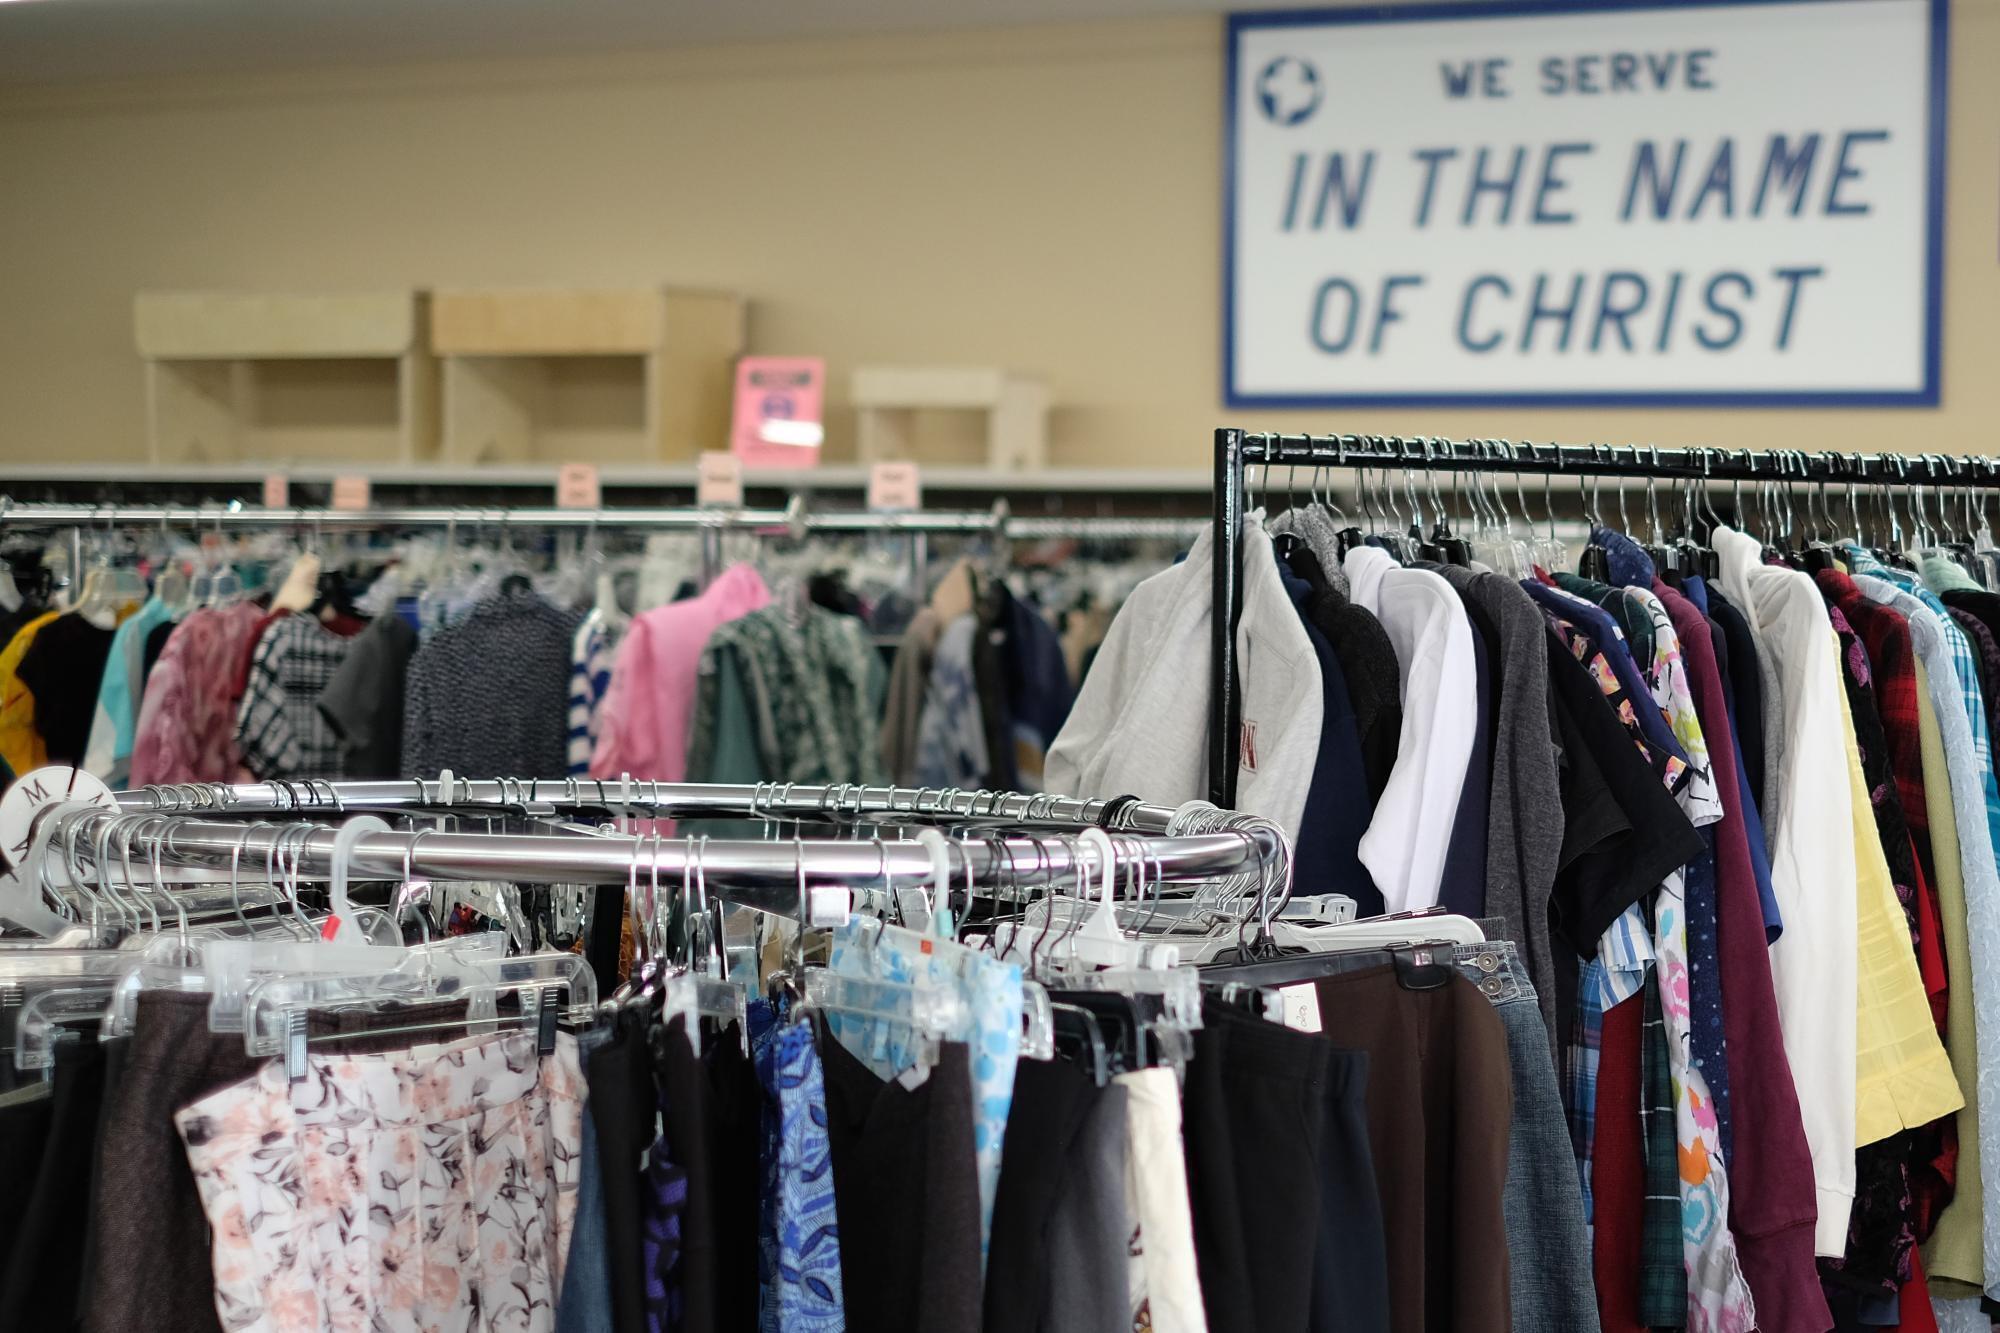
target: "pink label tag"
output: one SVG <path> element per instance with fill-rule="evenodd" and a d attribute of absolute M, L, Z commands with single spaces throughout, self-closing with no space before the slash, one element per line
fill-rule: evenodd
<path fill-rule="evenodd" d="M 566 463 L 559 469 L 556 491 L 556 505 L 562 508 L 596 509 L 602 507 L 599 473 L 597 466 L 583 463 Z"/>
<path fill-rule="evenodd" d="M 914 510 L 922 507 L 919 464 L 907 461 L 877 462 L 871 466 L 866 503 L 871 510 Z"/>
<path fill-rule="evenodd" d="M 365 511 L 371 506 L 371 481 L 366 475 L 343 475 L 335 478 L 332 488 L 331 508 L 341 511 Z"/>
<path fill-rule="evenodd" d="M 263 479 L 262 498 L 263 507 L 270 509 L 281 509 L 290 507 L 288 478 L 282 474 L 269 474 Z"/>
<path fill-rule="evenodd" d="M 825 368 L 823 359 L 807 357 L 744 357 L 737 362 L 731 448 L 747 468 L 784 469 L 812 467 L 818 464 L 823 433 L 822 414 Z"/>
<path fill-rule="evenodd" d="M 739 508 L 743 504 L 742 461 L 735 453 L 719 451 L 704 451 L 699 458 L 697 476 L 697 504 Z"/>

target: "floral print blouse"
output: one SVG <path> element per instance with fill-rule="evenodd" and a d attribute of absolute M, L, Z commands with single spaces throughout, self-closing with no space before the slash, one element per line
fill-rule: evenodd
<path fill-rule="evenodd" d="M 176 1116 L 212 1231 L 217 1309 L 223 1328 L 261 1333 L 414 1333 L 442 1329 L 498 1333 L 552 1333 L 579 1183 L 584 1087 L 575 1037 L 559 1033 L 553 1054 L 538 1057 L 533 1033 L 508 1033 L 384 1054 L 312 1051 L 304 1080 L 290 1083 L 281 1061 L 271 1061 L 252 1078 L 192 1103 Z"/>

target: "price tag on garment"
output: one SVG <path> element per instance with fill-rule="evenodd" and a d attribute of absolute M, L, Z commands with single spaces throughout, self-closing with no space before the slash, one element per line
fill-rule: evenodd
<path fill-rule="evenodd" d="M 371 483 L 366 475 L 342 475 L 335 478 L 332 486 L 331 507 L 338 511 L 366 511 L 371 505 Z"/>
<path fill-rule="evenodd" d="M 1315 983 L 1307 982 L 1282 987 L 1277 991 L 1282 1011 L 1281 1020 L 1285 1026 L 1302 1032 L 1317 1033 L 1323 1031 Z"/>
<path fill-rule="evenodd" d="M 704 506 L 739 507 L 743 502 L 742 465 L 739 456 L 725 451 L 704 451 L 699 457 L 697 475 L 697 503 Z"/>
<path fill-rule="evenodd" d="M 907 460 L 874 463 L 870 470 L 867 499 L 870 510 L 914 510 L 922 508 L 919 464 Z"/>
<path fill-rule="evenodd" d="M 120 806 L 104 782 L 86 771 L 68 766 L 46 766 L 20 776 L 0 799 L 0 848 L 4 848 L 10 861 L 17 863 L 31 845 L 33 820 L 46 807 L 65 803 L 90 803 L 114 811 Z"/>
<path fill-rule="evenodd" d="M 262 506 L 268 509 L 282 509 L 290 507 L 288 478 L 282 474 L 267 474 L 263 480 L 262 493 Z"/>
<path fill-rule="evenodd" d="M 585 463 L 566 463 L 561 466 L 558 473 L 556 491 L 556 505 L 561 508 L 597 509 L 602 507 L 599 472 L 596 466 Z"/>

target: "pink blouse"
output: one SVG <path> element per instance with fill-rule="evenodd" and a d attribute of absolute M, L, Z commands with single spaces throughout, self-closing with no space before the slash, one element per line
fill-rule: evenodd
<path fill-rule="evenodd" d="M 680 782 L 686 774 L 686 752 L 701 654 L 711 633 L 723 624 L 768 606 L 771 597 L 761 577 L 747 564 L 738 564 L 725 571 L 699 596 L 641 614 L 633 619 L 621 644 L 599 718 L 599 737 L 588 770 L 592 778 L 615 779 L 627 772 L 636 779 Z"/>
<path fill-rule="evenodd" d="M 218 609 L 196 609 L 173 631 L 147 681 L 136 728 L 131 765 L 131 781 L 135 785 L 233 781 L 242 762 L 234 738 L 236 716 L 232 693 L 237 665 L 252 646 L 252 637 L 264 619 L 264 612 L 253 603 L 241 602 Z"/>

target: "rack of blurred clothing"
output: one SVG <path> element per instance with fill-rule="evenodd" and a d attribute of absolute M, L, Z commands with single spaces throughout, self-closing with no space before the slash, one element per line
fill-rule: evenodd
<path fill-rule="evenodd" d="M 976 786 L 1034 786 L 1033 743 L 1044 745 L 1110 609 L 1146 567 L 1131 552 L 1188 536 L 1191 521 L 1137 517 L 1019 517 L 992 511 L 809 512 L 800 497 L 782 509 L 475 510 L 437 507 L 341 511 L 0 504 L 0 534 L 67 533 L 68 596 L 30 588 L 0 625 L 0 758 L 18 773 L 52 761 L 80 767 L 111 784 L 516 772 L 722 781 L 777 777 L 798 781 L 963 780 L 964 752 L 940 738 L 920 767 L 918 736 L 953 737 L 971 725 L 987 743 Z M 974 613 L 983 635 L 954 630 L 937 667 L 933 625 Z M 892 672 L 888 659 L 914 622 L 909 661 Z M 975 693 L 956 691 L 966 662 L 976 665 Z M 935 541 L 956 543 L 951 562 L 929 560 Z"/>
<path fill-rule="evenodd" d="M 1182 562 L 1132 592 L 1048 757 L 1051 784 L 1132 790 L 1154 801 L 1220 796 L 1292 834 L 1299 891 L 1346 893 L 1369 913 L 1443 909 L 1500 922 L 1492 932 L 1516 942 L 1543 1023 L 1539 1070 L 1560 1085 L 1577 1186 L 1559 1205 L 1579 1223 L 1563 1248 L 1515 1253 L 1539 1271 L 1593 1272 L 1595 1292 L 1514 1304 L 1515 1328 L 1986 1329 L 2000 1288 L 2000 1170 L 1981 1171 L 2000 1149 L 1999 800 L 1992 763 L 2000 673 L 2000 553 L 1986 515 L 2000 472 L 1993 459 L 1561 446 L 1369 436 L 1286 437 L 1217 431 L 1215 521 Z M 1509 1172 L 1509 1225 L 1542 1207 Z M 1580 550 L 1557 534 L 1559 508 L 1586 520 Z M 1187 689 L 1188 666 L 1207 647 L 1208 688 Z M 1359 474 L 1352 490 L 1321 483 L 1334 468 Z M 1521 474 L 1541 474 L 1540 519 Z M 1256 508 L 1250 467 L 1275 513 Z"/>
<path fill-rule="evenodd" d="M 1263 820 L 1133 799 L 764 784 L 751 790 L 508 780 L 186 786 L 46 807 L 0 892 L 0 975 L 19 992 L 6 1017 L 20 1085 L 0 1095 L 0 1172 L 20 1189 L 0 1236 L 0 1315 L 19 1328 L 456 1327 L 492 1317 L 522 1329 L 1088 1329 L 1385 1329 L 1389 1266 L 1384 1221 L 1353 1068 L 1329 1043 L 1265 1018 L 1266 982 L 1227 957 L 1254 938 L 1308 938 L 1357 964 L 1342 999 L 1407 981 L 1452 992 L 1508 975 L 1504 948 L 1473 946 L 1448 964 L 1380 954 L 1383 937 L 1288 917 L 1283 838 Z M 624 886 L 638 947 L 631 968 L 601 987 L 530 893 L 548 883 Z M 789 826 L 792 837 L 743 842 L 620 832 L 635 812 L 687 820 L 723 814 Z M 1467 1125 L 1487 1151 L 1459 1168 L 1497 1187 L 1498 1134 Z M 1425 920 L 1405 929 L 1477 943 L 1477 932 Z M 1474 1236 L 1462 1247 L 1470 1270 L 1492 1255 Z"/>

